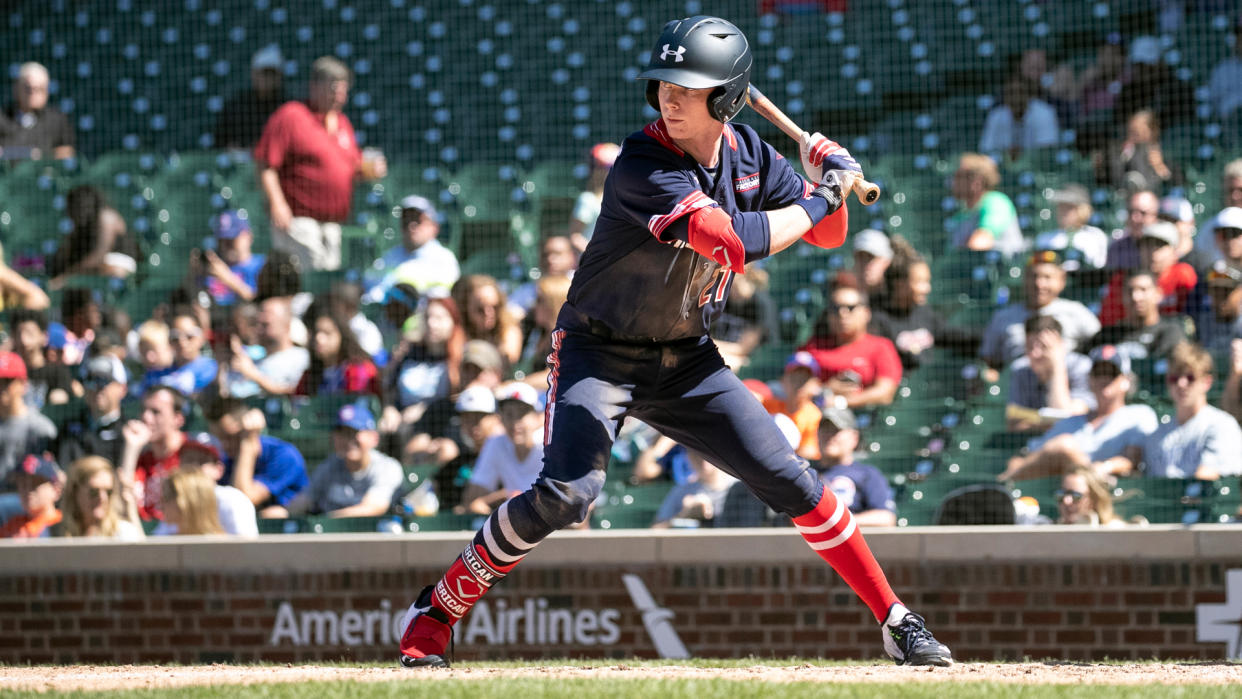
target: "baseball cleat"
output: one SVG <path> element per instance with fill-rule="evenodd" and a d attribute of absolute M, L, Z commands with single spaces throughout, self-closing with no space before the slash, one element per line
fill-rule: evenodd
<path fill-rule="evenodd" d="M 898 665 L 931 666 L 949 667 L 953 662 L 950 649 L 936 640 L 926 626 L 923 618 L 911 612 L 902 605 L 894 604 L 890 609 L 889 616 L 882 625 L 883 644 L 886 652 Z"/>
<path fill-rule="evenodd" d="M 446 648 L 451 644 L 453 631 L 450 619 L 443 611 L 433 606 L 431 602 L 434 586 L 427 586 L 407 611 L 402 621 L 403 634 L 400 641 L 400 664 L 407 668 L 449 668 L 450 664 L 444 656 Z"/>

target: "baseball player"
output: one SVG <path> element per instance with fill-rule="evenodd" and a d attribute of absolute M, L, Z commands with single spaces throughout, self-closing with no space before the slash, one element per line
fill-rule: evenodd
<path fill-rule="evenodd" d="M 884 648 L 899 665 L 951 665 L 951 654 L 896 597 L 847 509 L 795 453 L 763 407 L 724 364 L 707 330 L 724 305 L 732 280 L 748 263 L 778 252 L 804 238 L 827 248 L 841 245 L 848 224 L 843 199 L 862 170 L 846 150 L 817 133 L 802 142 L 803 177 L 749 127 L 728 123 L 744 107 L 752 61 L 747 39 L 735 25 L 715 17 L 697 16 L 665 24 L 641 79 L 647 80 L 646 97 L 662 117 L 627 138 L 605 185 L 600 215 L 554 329 L 545 420 L 543 471 L 533 486 L 496 509 L 438 584 L 425 588 L 406 613 L 400 645 L 401 663 L 407 667 L 444 667 L 453 624 L 551 532 L 584 520 L 603 485 L 612 443 L 627 416 L 638 418 L 707 458 L 741 481 L 774 510 L 788 514 L 811 547 L 834 568 L 868 606 L 881 626 Z"/>

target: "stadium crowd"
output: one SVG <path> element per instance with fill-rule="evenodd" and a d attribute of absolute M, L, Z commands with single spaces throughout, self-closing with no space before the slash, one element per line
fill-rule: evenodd
<path fill-rule="evenodd" d="M 269 45 L 253 55 L 252 86 L 231 100 L 216 130 L 219 144 L 248 151 L 267 210 L 270 245 L 257 246 L 256 225 L 245 213 L 228 209 L 201 223 L 212 232 L 194 252 L 186 279 L 146 317 L 132 318 L 77 281 L 93 275 L 122 280 L 137 275 L 144 259 L 123 217 L 99 188 L 84 183 L 68 193 L 65 211 L 73 226 L 37 277 L 0 264 L 0 537 L 101 536 L 129 540 L 169 534 L 255 535 L 262 520 L 487 514 L 538 476 L 542 457 L 542 418 L 555 320 L 599 211 L 600 190 L 619 147 L 600 143 L 586 156 L 591 175 L 562 230 L 539 241 L 539 268 L 521 284 L 467 271 L 440 235 L 447 221 L 433 202 L 412 192 L 399 203 L 400 241 L 348 280 L 342 268 L 342 231 L 357 183 L 387 175 L 383 154 L 359 147 L 347 115 L 350 69 L 331 56 L 312 64 L 305 100 L 285 100 L 279 48 Z M 1184 120 L 1180 90 L 1147 37 L 1102 42 L 1096 61 L 1078 74 L 1035 50 L 1021 56 L 981 134 L 978 153 L 962 153 L 946 190 L 958 205 L 945 222 L 945 251 L 921 251 L 901 236 L 869 229 L 852 236 L 853 265 L 826 280 L 824 308 L 778 374 L 747 381 L 795 446 L 864 525 L 891 526 L 898 520 L 891 482 L 860 450 L 873 417 L 897 400 L 899 388 L 940 352 L 976 359 L 986 379 L 1005 390 L 1006 430 L 1027 444 L 994 465 L 998 481 L 1059 477 L 1059 522 L 1116 525 L 1108 487 L 1118 477 L 1237 479 L 1242 467 L 1242 158 L 1223 165 L 1219 206 L 1197 217 L 1184 192 L 1183 169 L 1160 149 L 1160 127 Z M 615 451 L 631 484 L 663 482 L 672 488 L 649 524 L 658 527 L 759 526 L 776 520 L 724 470 L 630 420 Z M 1049 195 L 1059 229 L 1037 234 L 1023 230 L 997 164 L 1055 144 L 1068 127 L 1096 166 L 1096 180 L 1065 185 Z M 1021 273 L 1020 294 L 980 326 L 953 323 L 931 305 L 933 256 L 968 257 L 989 251 Z M 16 71 L 12 102 L 0 116 L 0 152 L 6 160 L 74 156 L 73 127 L 47 101 L 47 69 L 29 62 Z M 712 332 L 736 370 L 780 332 L 768 274 L 758 262 L 734 281 L 728 308 Z M 1242 89 L 1237 57 L 1230 57 L 1205 86 L 1222 121 L 1237 126 Z M 1152 366 L 1166 385 L 1154 408 L 1134 399 Z M 331 288 L 307 291 L 306 278 L 336 272 Z"/>

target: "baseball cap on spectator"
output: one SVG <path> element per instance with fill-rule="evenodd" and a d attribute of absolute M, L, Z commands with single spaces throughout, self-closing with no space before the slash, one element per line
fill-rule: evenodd
<path fill-rule="evenodd" d="M 186 458 L 187 452 L 196 452 L 203 455 L 204 461 L 209 462 L 222 461 L 222 450 L 218 441 L 208 433 L 201 432 L 192 435 L 184 443 L 180 452 L 182 461 L 190 461 Z"/>
<path fill-rule="evenodd" d="M 32 454 L 27 454 L 17 470 L 21 473 L 40 478 L 53 483 L 63 480 L 65 474 L 53 460 Z"/>
<path fill-rule="evenodd" d="M 1144 239 L 1154 239 L 1168 245 L 1175 246 L 1178 244 L 1180 235 L 1177 229 L 1171 223 L 1164 221 L 1159 221 L 1145 225 L 1142 230 L 1140 241 Z"/>
<path fill-rule="evenodd" d="M 517 401 L 527 406 L 532 410 L 539 410 L 539 396 L 537 390 L 528 384 L 517 381 L 510 381 L 498 387 L 495 391 L 495 398 L 498 406 L 506 402 Z"/>
<path fill-rule="evenodd" d="M 376 421 L 371 411 L 364 400 L 354 402 L 341 406 L 337 413 L 335 424 L 335 428 L 345 428 L 357 431 L 375 431 L 377 427 Z"/>
<path fill-rule="evenodd" d="M 1090 357 L 1093 361 L 1090 374 L 1100 375 L 1102 369 L 1109 373 L 1110 377 L 1114 378 L 1118 375 L 1131 373 L 1131 367 L 1129 355 L 1114 345 L 1102 345 L 1090 351 Z"/>
<path fill-rule="evenodd" d="M 827 426 L 831 427 L 838 431 L 849 429 L 858 429 L 857 421 L 852 411 L 847 408 L 833 404 L 829 404 L 824 406 L 822 410 L 821 429 Z"/>
<path fill-rule="evenodd" d="M 1049 198 L 1050 203 L 1078 206 L 1090 204 L 1090 194 L 1085 186 L 1078 184 L 1068 184 L 1054 192 Z"/>
<path fill-rule="evenodd" d="M 283 56 L 279 48 L 276 44 L 271 44 L 261 49 L 254 54 L 252 58 L 251 65 L 251 70 L 272 69 L 279 71 L 283 70 L 284 60 Z"/>
<path fill-rule="evenodd" d="M 477 413 L 492 414 L 496 412 L 496 400 L 491 390 L 481 386 L 471 386 L 462 391 L 456 401 L 455 406 L 456 411 L 460 413 Z"/>
<path fill-rule="evenodd" d="M 1213 220 L 1213 226 L 1214 230 L 1227 229 L 1242 230 L 1242 208 L 1236 207 L 1228 207 L 1221 210 Z"/>
<path fill-rule="evenodd" d="M 762 400 L 767 400 L 773 398 L 773 393 L 771 387 L 765 382 L 761 380 L 753 378 L 743 380 L 743 385 L 751 392 L 760 396 Z"/>
<path fill-rule="evenodd" d="M 110 355 L 98 355 L 91 358 L 85 365 L 83 373 L 83 382 L 86 388 L 92 390 L 99 390 L 111 383 L 128 384 L 128 376 L 123 364 L 117 357 Z"/>
<path fill-rule="evenodd" d="M 433 219 L 439 220 L 438 212 L 431 201 L 424 197 L 419 195 L 410 195 L 401 200 L 400 205 L 403 211 L 410 210 L 416 210 L 428 216 Z"/>
<path fill-rule="evenodd" d="M 1063 263 L 1063 257 L 1058 251 L 1052 250 L 1041 250 L 1035 252 L 1029 256 L 1026 263 L 1026 267 L 1031 267 L 1041 264 L 1053 264 L 1059 266 Z"/>
<path fill-rule="evenodd" d="M 28 377 L 26 365 L 24 361 L 18 354 L 11 352 L 0 352 L 0 379 L 17 379 L 26 380 Z"/>
<path fill-rule="evenodd" d="M 1194 216 L 1193 206 L 1186 198 L 1178 196 L 1167 196 L 1160 200 L 1158 215 L 1159 219 L 1175 223 L 1180 222 L 1194 222 Z"/>
<path fill-rule="evenodd" d="M 809 352 L 804 351 L 800 351 L 793 354 L 786 363 L 784 370 L 786 373 L 792 370 L 801 369 L 809 370 L 813 376 L 818 376 L 820 372 L 820 367 L 817 361 Z"/>
<path fill-rule="evenodd" d="M 213 217 L 210 224 L 213 233 L 218 239 L 227 240 L 235 239 L 242 234 L 250 232 L 251 228 L 248 221 L 240 217 L 236 211 L 226 210 Z"/>
<path fill-rule="evenodd" d="M 888 236 L 876 229 L 865 229 L 854 236 L 852 249 L 856 252 L 865 252 L 881 259 L 892 259 L 894 253 Z"/>
<path fill-rule="evenodd" d="M 1159 39 L 1152 36 L 1141 36 L 1136 38 L 1131 42 L 1130 49 L 1130 62 L 1139 64 L 1155 65 L 1160 62 L 1162 53 Z"/>
<path fill-rule="evenodd" d="M 481 369 L 499 371 L 503 369 L 503 360 L 498 349 L 490 343 L 484 340 L 470 340 L 464 345 L 462 360 L 463 365 L 468 364 L 473 365 Z"/>

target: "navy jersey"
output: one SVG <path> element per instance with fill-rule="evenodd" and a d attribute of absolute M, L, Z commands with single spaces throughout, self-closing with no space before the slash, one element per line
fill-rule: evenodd
<path fill-rule="evenodd" d="M 765 211 L 789 206 L 810 195 L 811 185 L 778 153 L 746 125 L 725 124 L 718 165 L 713 174 L 673 143 L 660 119 L 628 137 L 605 183 L 601 209 L 592 238 L 583 254 L 558 321 L 562 328 L 584 330 L 591 319 L 602 324 L 617 337 L 661 341 L 705 336 L 713 319 L 723 310 L 733 275 L 743 271 L 744 264 L 769 255 L 769 226 Z"/>

